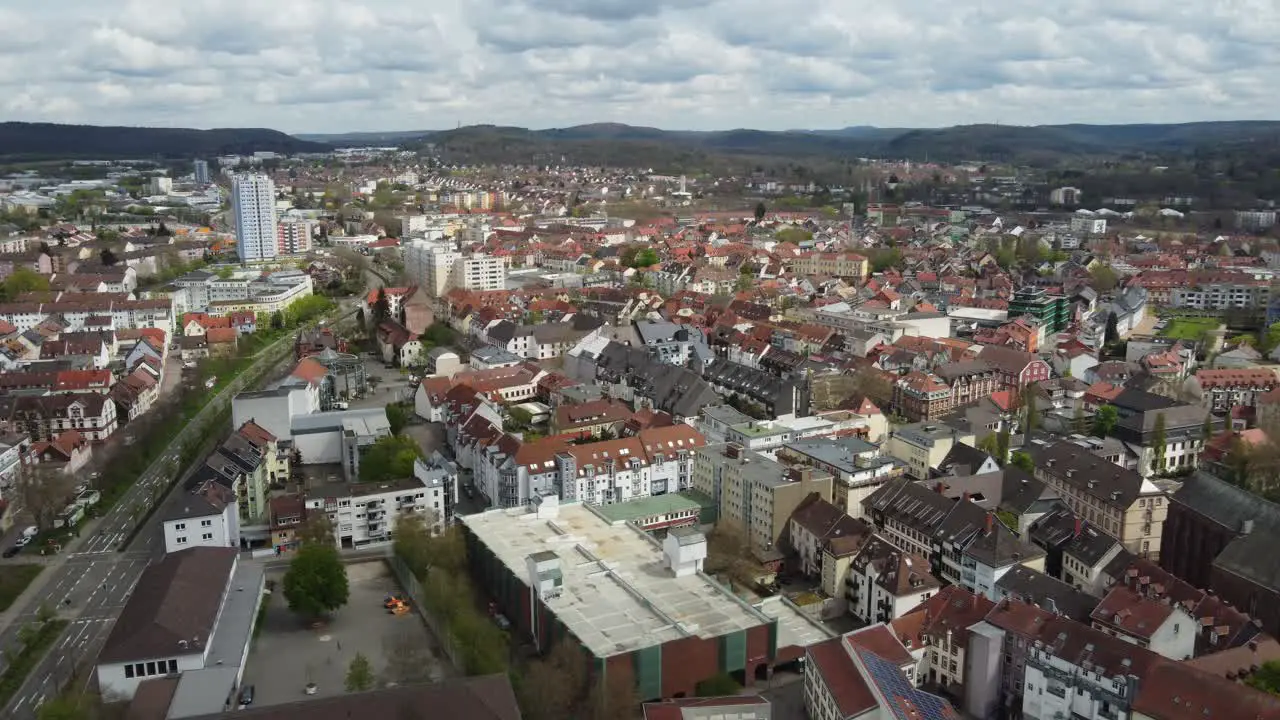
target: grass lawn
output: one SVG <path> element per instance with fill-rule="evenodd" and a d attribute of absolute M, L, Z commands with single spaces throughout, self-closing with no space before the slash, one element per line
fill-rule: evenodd
<path fill-rule="evenodd" d="M 44 566 L 39 564 L 6 564 L 0 567 L 0 611 L 7 610 L 17 598 L 41 572 Z"/>
<path fill-rule="evenodd" d="M 1178 317 L 1169 319 L 1167 324 L 1160 333 L 1161 336 L 1195 341 L 1199 340 L 1204 331 L 1215 330 L 1222 322 L 1215 318 Z"/>

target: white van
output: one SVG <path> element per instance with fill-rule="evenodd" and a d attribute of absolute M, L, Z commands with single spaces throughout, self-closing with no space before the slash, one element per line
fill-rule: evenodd
<path fill-rule="evenodd" d="M 28 539 L 35 537 L 38 533 L 38 528 L 35 526 L 29 526 L 24 528 L 22 532 L 22 537 Z"/>

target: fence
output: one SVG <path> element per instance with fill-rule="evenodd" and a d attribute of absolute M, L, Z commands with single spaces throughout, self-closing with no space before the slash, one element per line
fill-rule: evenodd
<path fill-rule="evenodd" d="M 456 671 L 462 674 L 464 667 L 452 635 L 434 615 L 423 601 L 424 594 L 420 583 L 406 563 L 397 555 L 393 554 L 386 560 L 401 587 L 409 596 L 417 613 L 432 634 Z"/>

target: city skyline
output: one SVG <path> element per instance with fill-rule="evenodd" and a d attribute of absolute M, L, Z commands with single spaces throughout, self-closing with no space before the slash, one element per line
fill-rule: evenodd
<path fill-rule="evenodd" d="M 1050 13 L 1007 0 L 974 7 L 919 0 L 868 10 L 823 0 L 784 6 L 759 0 L 673 0 L 648 5 L 570 0 L 524 0 L 478 7 L 451 0 L 431 5 L 429 14 L 385 0 L 339 3 L 328 0 L 290 0 L 266 14 L 258 4 L 234 0 L 203 6 L 132 0 L 119 9 L 72 0 L 0 9 L 0 20 L 18 40 L 0 48 L 0 66 L 10 69 L 0 111 L 9 120 L 181 127 L 270 127 L 293 133 L 415 130 L 487 123 L 542 128 L 610 121 L 672 129 L 895 127 L 935 127 L 971 123 L 1034 124 L 1173 122 L 1280 118 L 1280 100 L 1268 91 L 1268 80 L 1280 67 L 1280 50 L 1272 40 L 1280 23 L 1280 6 L 1192 2 L 1169 8 L 1149 2 L 1116 7 L 1089 1 Z M 49 56 L 50 40 L 67 35 L 81 38 Z"/>

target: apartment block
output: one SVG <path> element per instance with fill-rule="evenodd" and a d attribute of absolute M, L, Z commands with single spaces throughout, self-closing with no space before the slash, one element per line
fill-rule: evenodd
<path fill-rule="evenodd" d="M 747 536 L 754 552 L 761 560 L 781 559 L 777 546 L 786 531 L 789 519 L 802 502 L 813 492 L 829 503 L 832 497 L 832 477 L 805 467 L 786 467 L 759 453 L 747 450 L 736 444 L 724 444 L 699 448 L 693 455 L 692 488 L 717 500 L 719 521 L 732 523 Z"/>

